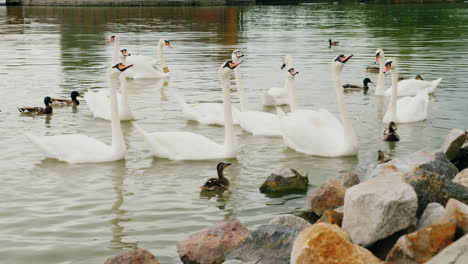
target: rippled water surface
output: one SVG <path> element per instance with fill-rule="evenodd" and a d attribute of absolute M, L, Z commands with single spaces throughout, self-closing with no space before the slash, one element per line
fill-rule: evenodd
<path fill-rule="evenodd" d="M 268 221 L 275 215 L 307 208 L 306 196 L 298 194 L 272 199 L 258 192 L 258 187 L 271 172 L 283 167 L 301 169 L 308 173 L 312 189 L 325 179 L 335 177 L 343 171 L 353 170 L 364 177 L 367 166 L 376 159 L 377 150 L 382 149 L 391 156 L 406 154 L 423 148 L 434 149 L 440 145 L 449 129 L 456 127 L 467 129 L 468 79 L 466 69 L 468 62 L 468 4 L 391 5 L 327 4 L 288 6 L 123 8 L 0 7 L 0 46 L 1 50 L 0 77 L 0 192 L 4 196 L 0 208 L 0 254 L 2 263 L 103 263 L 106 258 L 132 248 L 145 248 L 156 254 L 162 263 L 179 263 L 175 244 L 190 233 L 227 218 L 238 218 L 251 229 Z M 135 54 L 156 56 L 156 42 L 162 37 L 170 39 L 174 49 L 165 49 L 165 56 L 173 76 L 166 81 L 148 80 L 129 80 L 130 104 L 139 124 L 149 131 L 192 131 L 223 141 L 223 127 L 198 124 L 185 120 L 174 98 L 175 93 L 182 94 L 188 102 L 220 102 L 221 96 L 216 71 L 221 62 L 229 57 L 232 50 L 238 48 L 246 54 L 242 69 L 249 109 L 275 111 L 260 104 L 262 92 L 269 87 L 284 85 L 284 73 L 280 69 L 282 55 L 289 54 L 295 58 L 295 68 L 301 73 L 296 77 L 300 106 L 309 109 L 325 108 L 337 115 L 337 106 L 328 64 L 337 53 L 354 54 L 354 58 L 346 64 L 342 75 L 345 82 L 360 83 L 365 76 L 377 81 L 377 75 L 365 71 L 366 66 L 372 64 L 375 48 L 384 47 L 387 57 L 399 57 L 400 74 L 407 77 L 419 74 L 428 80 L 444 77 L 430 101 L 428 121 L 398 126 L 401 142 L 390 144 L 381 140 L 383 128 L 381 120 L 387 101 L 373 95 L 373 86 L 367 95 L 358 92 L 345 94 L 352 121 L 360 142 L 359 156 L 344 158 L 323 158 L 303 155 L 286 148 L 280 138 L 252 136 L 235 127 L 240 153 L 226 173 L 232 182 L 228 192 L 210 197 L 201 195 L 199 187 L 207 178 L 215 176 L 216 161 L 179 162 L 153 158 L 140 135 L 129 122 L 122 122 L 128 151 L 125 160 L 110 163 L 72 165 L 45 158 L 27 140 L 22 133 L 26 131 L 38 135 L 51 135 L 80 133 L 111 143 L 110 122 L 93 118 L 84 99 L 79 107 L 55 109 L 52 116 L 27 117 L 19 114 L 15 107 L 23 105 L 41 105 L 44 95 L 68 97 L 70 92 L 107 87 L 104 67 L 109 66 L 112 46 L 104 40 L 115 33 L 120 35 L 121 45 Z M 340 40 L 340 46 L 329 48 L 326 41 L 330 38 Z M 233 92 L 233 100 L 238 103 L 238 94 Z"/>

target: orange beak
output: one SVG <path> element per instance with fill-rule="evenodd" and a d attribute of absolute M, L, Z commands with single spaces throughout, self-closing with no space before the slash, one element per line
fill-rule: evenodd
<path fill-rule="evenodd" d="M 348 55 L 350 56 L 347 56 L 340 58 L 340 61 L 343 63 L 347 62 L 352 56 L 353 58 L 353 55 Z"/>
<path fill-rule="evenodd" d="M 123 71 L 133 66 L 133 64 L 128 65 L 120 64 L 119 63 L 118 68 L 120 71 Z"/>
<path fill-rule="evenodd" d="M 233 62 L 229 63 L 229 68 L 232 69 L 233 69 L 239 65 L 242 61 L 237 61 L 239 62 Z"/>
<path fill-rule="evenodd" d="M 170 43 L 171 42 L 165 42 L 165 45 L 170 48 L 173 48 Z"/>
<path fill-rule="evenodd" d="M 375 58 L 375 63 L 380 61 L 380 55 L 376 55 Z"/>
<path fill-rule="evenodd" d="M 391 64 L 389 64 L 385 66 L 384 74 L 387 74 L 391 69 Z"/>

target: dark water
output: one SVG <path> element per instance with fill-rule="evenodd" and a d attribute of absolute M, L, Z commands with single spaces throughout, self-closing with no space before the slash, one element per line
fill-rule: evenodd
<path fill-rule="evenodd" d="M 97 7 L 64 8 L 60 7 L 0 7 L 0 42 L 2 62 L 0 66 L 0 176 L 3 201 L 0 206 L 0 255 L 4 263 L 103 263 L 106 258 L 132 248 L 145 248 L 156 254 L 162 263 L 178 263 L 175 244 L 190 233 L 227 218 L 238 218 L 251 229 L 268 222 L 274 215 L 307 208 L 306 197 L 300 194 L 272 199 L 258 192 L 258 188 L 270 172 L 285 166 L 306 171 L 313 186 L 344 171 L 353 170 L 364 178 L 367 166 L 376 159 L 377 150 L 382 149 L 391 156 L 406 154 L 423 148 L 432 149 L 439 147 L 449 129 L 456 127 L 467 129 L 468 4 L 339 4 L 327 3 L 290 6 L 117 8 Z M 104 39 L 118 32 L 122 45 L 135 54 L 156 56 L 156 43 L 162 36 L 171 39 L 174 49 L 164 51 L 172 76 L 168 81 L 144 80 L 129 80 L 130 104 L 140 124 L 150 131 L 193 131 L 221 141 L 224 129 L 185 121 L 173 95 L 176 91 L 192 102 L 221 100 L 216 70 L 235 48 L 242 49 L 246 55 L 242 68 L 249 109 L 262 110 L 261 97 L 264 90 L 285 83 L 280 68 L 282 55 L 290 54 L 295 60 L 295 67 L 300 73 L 296 78 L 300 106 L 309 109 L 326 108 L 337 115 L 337 106 L 328 64 L 339 53 L 355 54 L 343 71 L 344 82 L 360 83 L 364 76 L 376 81 L 377 75 L 365 72 L 365 66 L 372 64 L 375 48 L 384 47 L 387 57 L 399 57 L 400 74 L 407 77 L 419 74 L 428 80 L 444 77 L 430 101 L 428 121 L 398 126 L 401 142 L 393 145 L 380 140 L 383 129 L 381 120 L 388 98 L 383 101 L 373 95 L 373 86 L 368 94 L 346 93 L 346 101 L 360 144 L 359 156 L 344 158 L 322 158 L 303 155 L 286 148 L 279 138 L 253 137 L 236 127 L 237 140 L 241 150 L 237 159 L 226 172 L 231 181 L 231 189 L 222 195 L 210 197 L 200 195 L 199 187 L 206 179 L 215 175 L 215 161 L 178 162 L 152 158 L 142 138 L 128 122 L 122 123 L 128 150 L 125 160 L 111 163 L 71 165 L 43 158 L 21 133 L 25 131 L 39 135 L 80 133 L 110 142 L 110 127 L 108 121 L 93 119 L 84 101 L 77 109 L 67 108 L 57 109 L 51 117 L 22 117 L 15 108 L 21 105 L 41 105 L 43 96 L 66 96 L 73 90 L 83 91 L 107 87 L 104 67 L 109 66 L 112 47 Z M 340 46 L 329 48 L 326 41 L 330 38 L 340 40 Z M 233 93 L 233 101 L 238 102 L 237 93 Z"/>

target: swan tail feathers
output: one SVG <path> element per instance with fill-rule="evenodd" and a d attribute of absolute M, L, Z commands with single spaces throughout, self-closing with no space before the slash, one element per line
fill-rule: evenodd
<path fill-rule="evenodd" d="M 431 82 L 432 84 L 431 88 L 429 89 L 429 93 L 433 93 L 436 88 L 439 84 L 441 82 L 442 78 L 439 78 Z"/>
<path fill-rule="evenodd" d="M 24 135 L 41 151 L 46 157 L 51 158 L 59 159 L 55 154 L 51 152 L 44 142 L 42 142 L 39 138 L 28 133 L 24 132 Z"/>

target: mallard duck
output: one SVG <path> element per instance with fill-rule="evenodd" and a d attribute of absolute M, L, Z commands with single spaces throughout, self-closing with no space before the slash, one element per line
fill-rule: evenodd
<path fill-rule="evenodd" d="M 51 105 L 56 106 L 64 106 L 79 105 L 80 103 L 77 99 L 78 96 L 82 96 L 76 91 L 72 91 L 70 97 L 71 97 L 71 101 L 70 99 L 59 98 L 59 99 L 54 98 L 55 102 Z"/>
<path fill-rule="evenodd" d="M 202 191 L 224 191 L 228 189 L 230 183 L 228 179 L 224 176 L 223 172 L 225 168 L 231 165 L 231 163 L 225 163 L 222 162 L 218 163 L 217 168 L 218 178 L 210 178 L 204 185 L 200 187 Z"/>
<path fill-rule="evenodd" d="M 48 96 L 44 98 L 44 103 L 46 107 L 18 107 L 18 109 L 21 113 L 28 114 L 40 115 L 45 114 L 52 114 L 53 110 L 51 105 L 55 100 Z"/>
<path fill-rule="evenodd" d="M 414 79 L 417 80 L 424 80 L 421 75 L 418 74 Z M 411 78 L 400 77 L 399 79 L 398 77 L 398 81 L 409 79 Z"/>
<path fill-rule="evenodd" d="M 396 126 L 396 125 L 393 121 L 389 123 L 389 127 L 388 128 L 384 130 L 384 141 L 399 141 L 400 139 L 399 135 L 397 134 L 395 130 L 397 129 Z"/>
<path fill-rule="evenodd" d="M 330 48 L 332 46 L 338 46 L 339 45 L 339 41 L 332 41 L 330 38 L 329 40 L 329 44 Z"/>
<path fill-rule="evenodd" d="M 347 84 L 343 85 L 343 87 L 345 90 L 346 91 L 360 91 L 364 90 L 365 91 L 369 89 L 368 84 L 369 83 L 373 83 L 369 78 L 365 78 L 364 80 L 363 78 L 363 86 L 351 84 Z"/>
<path fill-rule="evenodd" d="M 389 159 L 385 160 L 385 156 L 383 151 L 382 150 L 378 150 L 378 155 L 377 164 L 380 164 L 385 163 L 391 160 L 392 159 Z"/>

